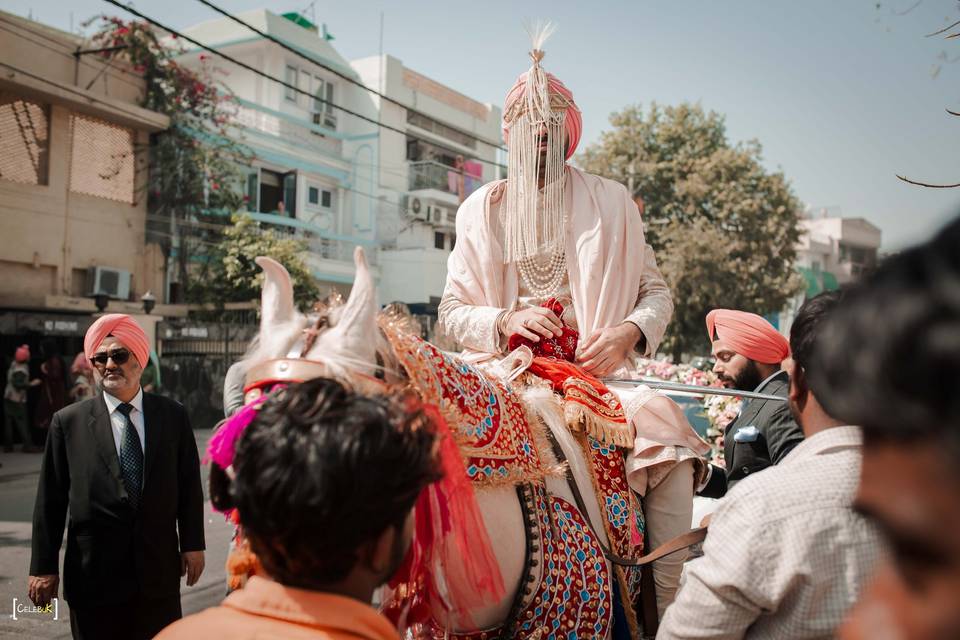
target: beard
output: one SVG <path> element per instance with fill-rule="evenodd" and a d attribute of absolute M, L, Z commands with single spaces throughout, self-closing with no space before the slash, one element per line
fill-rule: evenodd
<path fill-rule="evenodd" d="M 756 361 L 750 360 L 741 372 L 735 376 L 732 380 L 734 388 L 744 391 L 753 391 L 763 380 L 757 366 Z"/>

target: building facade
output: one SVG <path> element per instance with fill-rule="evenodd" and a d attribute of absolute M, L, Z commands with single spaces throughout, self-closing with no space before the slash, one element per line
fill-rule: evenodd
<path fill-rule="evenodd" d="M 788 335 L 793 318 L 805 300 L 813 297 L 823 291 L 836 289 L 844 285 L 855 281 L 877 266 L 878 252 L 882 242 L 882 231 L 864 218 L 817 215 L 799 221 L 803 232 L 797 247 L 797 269 L 804 280 L 804 288 L 781 313 L 779 320 L 780 330 Z"/>
<path fill-rule="evenodd" d="M 139 297 L 163 287 L 163 257 L 158 246 L 146 244 L 146 162 L 138 150 L 146 146 L 149 134 L 166 129 L 169 118 L 138 106 L 144 86 L 142 78 L 119 61 L 83 52 L 84 41 L 79 37 L 0 11 L 0 259 L 0 329 L 2 356 L 8 356 L 14 344 L 55 337 L 63 352 L 76 352 L 97 308 L 91 295 L 101 292 L 109 302 L 109 310 L 138 314 L 151 333 L 157 318 L 145 315 Z M 158 306 L 157 311 L 175 314 L 181 311 Z"/>

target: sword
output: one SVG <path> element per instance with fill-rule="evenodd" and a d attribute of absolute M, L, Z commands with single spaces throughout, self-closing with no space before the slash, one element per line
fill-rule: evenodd
<path fill-rule="evenodd" d="M 723 388 L 684 384 L 644 378 L 639 379 L 619 378 L 603 378 L 603 383 L 610 383 L 629 384 L 635 386 L 645 385 L 651 388 L 666 391 L 673 391 L 686 392 L 701 395 L 718 395 L 739 397 L 745 399 L 754 399 L 785 402 L 787 398 L 774 395 Z"/>

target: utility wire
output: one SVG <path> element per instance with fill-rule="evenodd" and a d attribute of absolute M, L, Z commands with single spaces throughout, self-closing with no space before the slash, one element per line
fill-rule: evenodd
<path fill-rule="evenodd" d="M 414 135 L 402 129 L 381 123 L 377 120 L 324 100 L 319 100 L 312 94 L 235 58 L 223 53 L 149 17 L 137 10 L 116 0 L 102 0 L 138 17 L 144 21 L 238 66 L 305 96 L 309 99 L 313 99 L 381 128 L 395 132 L 415 140 L 426 143 L 456 155 L 463 155 L 462 151 L 440 145 L 434 141 Z M 505 170 L 506 165 L 476 157 L 476 161 Z"/>
<path fill-rule="evenodd" d="M 433 120 L 429 115 L 417 110 L 401 101 L 386 95 L 370 87 L 355 79 L 285 43 L 281 40 L 263 31 L 221 8 L 215 5 L 208 0 L 196 0 L 220 14 L 252 31 L 306 61 L 327 70 L 345 81 L 355 85 L 387 102 L 394 104 L 408 111 Z M 497 143 L 491 142 L 474 134 L 443 122 L 443 125 L 461 134 L 498 150 L 506 152 L 506 148 Z"/>

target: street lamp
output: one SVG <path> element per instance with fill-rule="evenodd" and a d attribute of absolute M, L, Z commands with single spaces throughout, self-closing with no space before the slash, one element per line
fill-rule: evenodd
<path fill-rule="evenodd" d="M 156 297 L 152 294 L 153 293 L 149 291 L 141 297 L 145 314 L 150 315 L 155 306 L 156 302 Z"/>
<path fill-rule="evenodd" d="M 109 302 L 109 298 L 108 294 L 102 292 L 98 292 L 93 296 L 95 304 L 99 312 L 102 314 L 107 307 Z"/>

